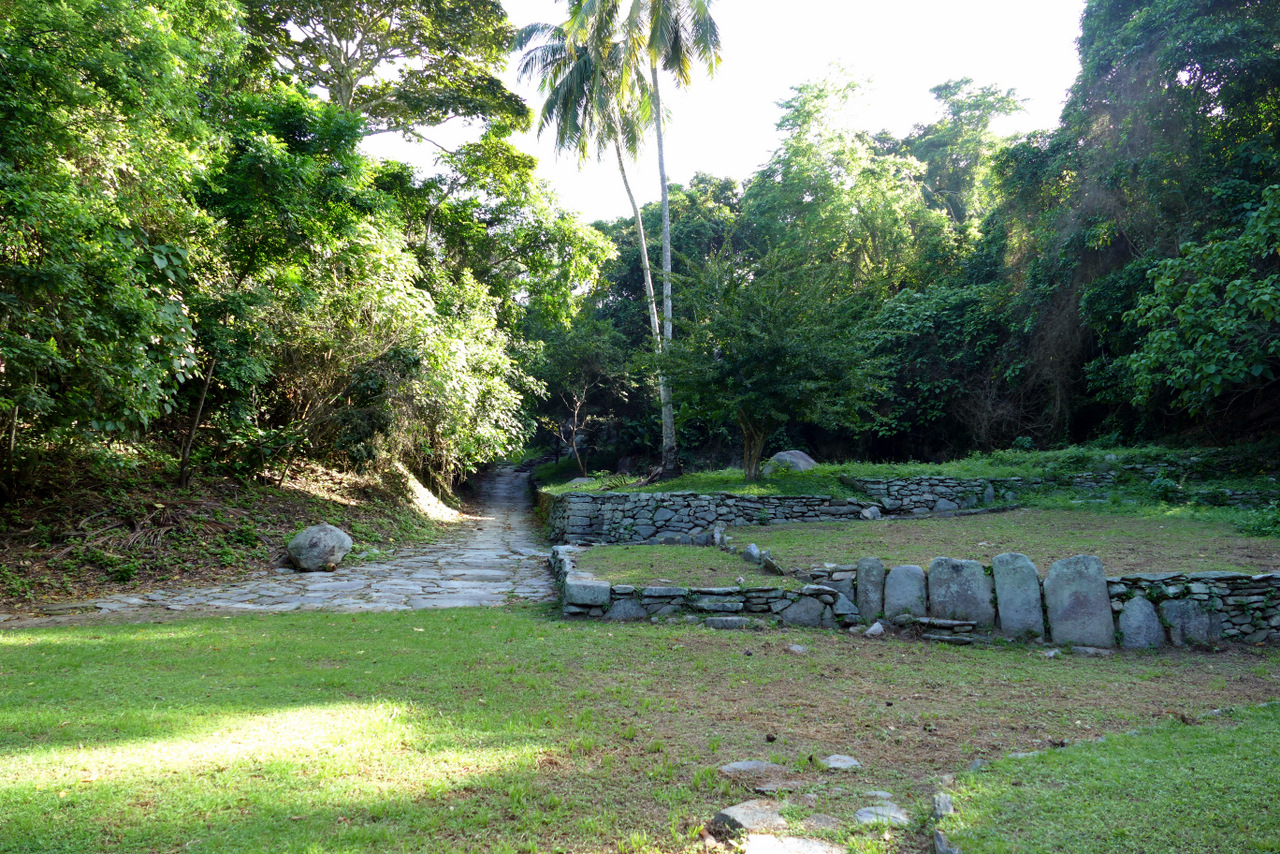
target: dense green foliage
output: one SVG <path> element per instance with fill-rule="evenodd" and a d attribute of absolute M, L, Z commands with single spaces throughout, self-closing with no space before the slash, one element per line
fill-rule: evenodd
<path fill-rule="evenodd" d="M 1045 447 L 1097 438 L 1136 440 L 1190 431 L 1213 441 L 1264 436 L 1280 413 L 1275 376 L 1280 368 L 1280 195 L 1280 10 L 1254 0 L 1095 0 L 1086 7 L 1080 44 L 1082 67 L 1057 128 L 1006 140 L 990 132 L 991 120 L 1018 110 L 1016 92 L 957 78 L 934 87 L 941 115 L 901 138 L 841 124 L 855 85 L 840 79 L 803 83 L 781 104 L 783 141 L 769 162 L 741 187 L 703 174 L 671 193 L 677 323 L 693 340 L 711 317 L 743 334 L 762 326 L 785 338 L 787 325 L 768 322 L 771 311 L 819 286 L 842 308 L 805 327 L 822 338 L 820 353 L 839 359 L 861 350 L 877 365 L 880 380 L 837 392 L 847 409 L 875 414 L 844 425 L 787 405 L 788 417 L 770 422 L 767 451 L 800 445 L 823 457 L 950 458 L 973 449 L 1008 448 L 1015 440 Z M 736 370 L 719 345 L 717 361 L 671 367 L 687 444 L 725 462 L 725 436 L 739 433 L 728 375 L 784 400 L 796 377 L 774 370 L 768 380 Z M 639 350 L 641 267 L 629 220 L 603 226 L 620 248 L 595 305 Z M 737 317 L 732 299 L 706 301 L 717 259 L 726 253 L 760 298 L 751 319 Z M 769 292 L 777 277 L 761 273 L 761 264 L 793 271 L 786 295 Z M 639 423 L 633 407 L 615 413 L 620 425 Z"/>
<path fill-rule="evenodd" d="M 500 60 L 509 31 L 497 5 L 469 12 L 486 18 L 486 34 L 468 34 L 464 13 L 447 4 L 412 9 L 415 31 L 372 29 L 395 42 L 375 65 L 430 49 L 445 58 L 429 74 L 402 78 L 393 109 L 375 108 L 358 86 L 355 98 L 322 100 L 303 87 L 318 80 L 271 71 L 273 57 L 287 67 L 289 50 L 263 30 L 262 16 L 320 15 L 317 4 L 277 4 L 244 10 L 228 0 L 168 0 L 142 7 L 126 2 L 12 0 L 0 20 L 0 466 L 9 495 L 26 487 L 71 445 L 112 440 L 160 442 L 180 457 L 180 480 L 199 470 L 283 479 L 299 454 L 357 467 L 404 461 L 443 487 L 518 446 L 532 426 L 525 403 L 540 387 L 530 372 L 523 335 L 525 314 L 563 321 L 571 290 L 595 279 L 597 266 L 612 251 L 599 235 L 559 209 L 532 173 L 535 161 L 509 145 L 507 118 L 523 119 L 524 107 L 484 71 Z M 483 139 L 443 156 L 436 174 L 421 178 L 401 164 L 375 162 L 357 151 L 360 140 L 380 123 L 407 126 L 441 120 L 449 114 L 493 119 Z M 324 7 L 353 21 L 372 6 L 355 2 Z"/>

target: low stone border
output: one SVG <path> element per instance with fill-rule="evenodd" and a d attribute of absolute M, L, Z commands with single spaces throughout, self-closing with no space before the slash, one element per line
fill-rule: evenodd
<path fill-rule="evenodd" d="M 856 623 L 859 613 L 848 596 L 834 587 L 821 584 L 806 584 L 798 591 L 777 587 L 699 587 L 613 585 L 577 568 L 574 559 L 581 547 L 561 545 L 552 548 L 551 565 L 553 574 L 561 587 L 562 612 L 566 617 L 629 621 L 646 620 L 655 621 L 683 614 L 687 620 L 720 629 L 763 628 L 772 620 L 784 625 L 830 628 Z"/>
<path fill-rule="evenodd" d="M 1137 574 L 1108 578 L 1098 558 L 1082 555 L 1054 562 L 1043 579 L 1028 557 L 1015 553 L 998 554 L 989 568 L 976 561 L 936 558 L 927 569 L 909 564 L 890 568 L 877 558 L 864 558 L 855 563 L 787 572 L 752 544 L 738 552 L 748 560 L 806 583 L 797 592 L 780 586 L 700 588 L 615 585 L 576 569 L 574 557 L 583 547 L 558 545 L 552 549 L 552 570 L 561 586 L 565 616 L 622 620 L 658 619 L 683 614 L 717 628 L 742 628 L 767 619 L 789 625 L 831 628 L 880 619 L 929 640 L 965 644 L 999 635 L 1012 639 L 1046 641 L 1083 650 L 1140 649 L 1163 646 L 1208 645 L 1223 640 L 1257 643 L 1280 641 L 1280 573 L 1250 574 L 1231 572 Z"/>

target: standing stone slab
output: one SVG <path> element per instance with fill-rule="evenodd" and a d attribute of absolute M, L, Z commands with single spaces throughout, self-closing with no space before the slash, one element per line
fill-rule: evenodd
<path fill-rule="evenodd" d="M 1039 575 L 1034 563 L 1025 555 L 1018 553 L 1006 553 L 995 556 L 993 563 L 994 586 L 998 612 L 998 626 L 1002 634 L 1011 637 L 1031 636 L 1043 639 L 1045 628 Z"/>
<path fill-rule="evenodd" d="M 915 565 L 903 565 L 892 568 L 886 577 L 884 591 L 884 614 L 887 619 L 903 614 L 909 614 L 915 617 L 925 617 L 927 612 L 926 577 L 923 568 Z"/>
<path fill-rule="evenodd" d="M 1115 634 L 1111 605 L 1102 562 L 1097 557 L 1080 555 L 1055 562 L 1048 571 L 1043 586 L 1050 631 L 1054 643 L 1106 648 L 1114 648 Z"/>
<path fill-rule="evenodd" d="M 1160 604 L 1160 615 L 1169 628 L 1170 642 L 1176 646 L 1184 646 L 1188 644 L 1208 644 L 1221 639 L 1222 626 L 1220 616 L 1207 610 L 1195 600 L 1168 600 Z"/>
<path fill-rule="evenodd" d="M 862 558 L 857 561 L 856 588 L 856 603 L 859 614 L 864 621 L 874 621 L 884 611 L 884 588 L 886 571 L 884 563 L 879 558 Z"/>
<path fill-rule="evenodd" d="M 1145 597 L 1137 596 L 1125 602 L 1118 621 L 1122 647 L 1126 649 L 1140 649 L 1157 647 L 1164 644 L 1165 634 L 1154 605 Z"/>
<path fill-rule="evenodd" d="M 987 626 L 994 625 L 995 614 L 992 579 L 986 574 L 982 565 L 977 561 L 946 558 L 935 558 L 931 563 L 928 574 L 929 616 L 936 618 L 971 621 Z"/>

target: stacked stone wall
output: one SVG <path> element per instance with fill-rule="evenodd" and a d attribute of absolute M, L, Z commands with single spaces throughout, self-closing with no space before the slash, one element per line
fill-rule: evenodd
<path fill-rule="evenodd" d="M 1041 639 L 1069 646 L 1145 648 L 1167 645 L 1208 644 L 1221 640 L 1251 643 L 1280 642 L 1280 573 L 1252 574 L 1219 571 L 1105 576 L 1100 560 L 1083 555 L 1056 562 L 1043 580 L 1026 555 L 1008 554 L 997 556 L 994 568 L 970 561 L 936 558 L 928 568 L 903 566 L 888 568 L 876 558 L 789 573 L 776 587 L 693 587 L 615 585 L 575 569 L 575 557 L 582 547 L 553 547 L 552 568 L 562 588 L 563 613 L 568 617 L 616 620 L 684 619 L 717 628 L 762 627 L 770 623 L 829 628 L 881 621 L 898 630 L 910 630 L 927 639 L 966 644 L 998 634 L 1019 639 Z"/>
<path fill-rule="evenodd" d="M 550 539 L 559 543 L 595 542 L 599 543 L 648 542 L 659 544 L 717 545 L 716 531 L 736 526 L 801 522 L 834 521 L 861 517 L 863 511 L 875 506 L 827 496 L 746 496 L 727 493 L 702 494 L 689 492 L 657 493 L 595 493 L 573 492 L 550 497 L 547 513 Z"/>

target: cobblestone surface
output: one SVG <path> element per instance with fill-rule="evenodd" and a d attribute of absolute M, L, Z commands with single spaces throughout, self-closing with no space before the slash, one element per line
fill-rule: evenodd
<path fill-rule="evenodd" d="M 322 610 L 352 612 L 502 605 L 511 599 L 542 601 L 553 598 L 554 590 L 548 563 L 549 548 L 538 541 L 531 512 L 527 476 L 506 466 L 487 476 L 479 488 L 478 512 L 443 542 L 416 549 L 398 551 L 386 560 L 325 572 L 303 573 L 287 568 L 257 573 L 253 580 L 209 588 L 161 590 L 138 596 L 118 595 L 92 602 L 103 613 L 161 608 L 173 611 L 217 609 L 266 612 Z"/>

